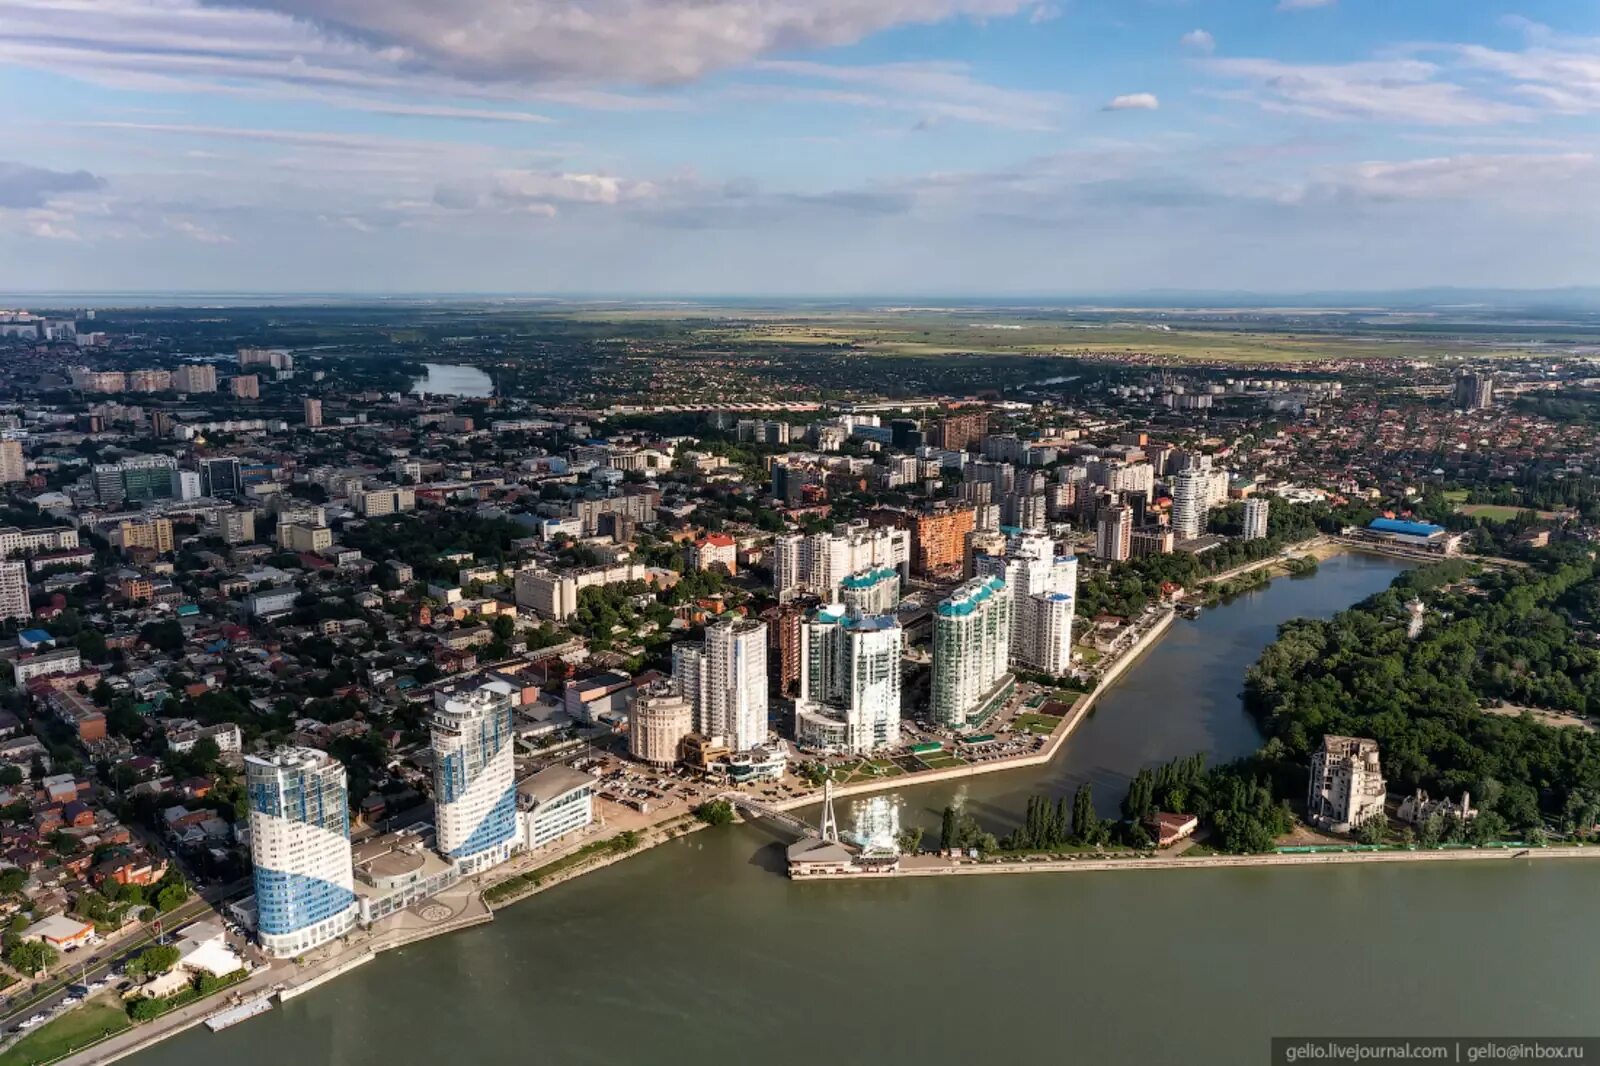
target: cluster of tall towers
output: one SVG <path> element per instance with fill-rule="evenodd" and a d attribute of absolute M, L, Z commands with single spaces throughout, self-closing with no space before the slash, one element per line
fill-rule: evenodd
<path fill-rule="evenodd" d="M 356 925 L 359 910 L 354 887 L 347 775 L 343 764 L 326 752 L 307 747 L 282 747 L 267 753 L 247 755 L 245 762 L 259 941 L 270 955 L 296 956 L 346 934 Z M 429 722 L 434 766 L 436 849 L 459 875 L 468 875 L 507 860 L 522 844 L 516 801 L 512 696 L 508 686 L 489 684 L 465 693 L 438 692 Z"/>

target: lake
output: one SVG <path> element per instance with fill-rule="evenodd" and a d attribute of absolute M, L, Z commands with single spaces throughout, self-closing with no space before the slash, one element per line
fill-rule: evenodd
<path fill-rule="evenodd" d="M 426 376 L 413 379 L 412 393 L 445 396 L 474 397 L 488 397 L 494 394 L 494 382 L 490 375 L 475 366 L 425 363 Z"/>

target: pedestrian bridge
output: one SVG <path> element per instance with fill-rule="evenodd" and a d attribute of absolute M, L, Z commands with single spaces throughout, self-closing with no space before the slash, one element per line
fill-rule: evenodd
<path fill-rule="evenodd" d="M 821 835 L 821 830 L 795 815 L 772 807 L 746 794 L 738 792 L 722 793 L 718 798 L 725 800 L 749 817 L 762 819 L 780 825 L 799 837 L 813 837 Z"/>

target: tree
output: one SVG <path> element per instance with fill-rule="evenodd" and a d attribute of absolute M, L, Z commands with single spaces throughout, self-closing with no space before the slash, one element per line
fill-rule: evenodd
<path fill-rule="evenodd" d="M 219 746 L 215 740 L 209 737 L 204 737 L 196 741 L 189 753 L 191 759 L 198 768 L 204 773 L 211 772 L 221 754 Z"/>
<path fill-rule="evenodd" d="M 896 837 L 897 846 L 901 852 L 914 854 L 919 851 L 924 832 L 922 827 L 918 826 L 902 830 Z"/>
<path fill-rule="evenodd" d="M 733 805 L 727 800 L 719 798 L 700 803 L 694 810 L 696 818 L 708 825 L 713 827 L 726 825 L 732 822 L 734 814 Z"/>
<path fill-rule="evenodd" d="M 1470 790 L 1481 811 L 1498 815 L 1508 831 L 1522 836 L 1546 822 L 1576 833 L 1591 832 L 1600 817 L 1600 735 L 1551 728 L 1531 715 L 1485 714 L 1483 707 L 1503 703 L 1584 715 L 1600 707 L 1600 652 L 1583 639 L 1600 619 L 1600 567 L 1593 559 L 1555 547 L 1533 553 L 1527 568 L 1482 572 L 1468 560 L 1451 560 L 1406 572 L 1389 589 L 1328 620 L 1300 620 L 1287 624 L 1246 676 L 1246 705 L 1297 770 L 1273 778 L 1279 795 L 1293 796 L 1304 790 L 1302 767 L 1324 734 L 1369 736 L 1382 745 L 1385 776 L 1398 792 L 1418 788 L 1449 797 Z M 1442 825 L 1418 827 L 1422 843 L 1472 839 L 1474 828 Z M 1415 636 L 1408 632 L 1413 600 L 1424 606 L 1428 623 Z"/>
<path fill-rule="evenodd" d="M 941 827 L 941 850 L 950 850 L 957 847 L 956 838 L 957 816 L 956 809 L 952 806 L 947 806 L 943 812 Z"/>
<path fill-rule="evenodd" d="M 42 941 L 18 940 L 7 949 L 5 956 L 7 963 L 21 972 L 32 975 L 48 969 L 59 958 L 56 949 Z"/>
<path fill-rule="evenodd" d="M 1089 783 L 1083 783 L 1075 792 L 1073 801 L 1072 834 L 1077 843 L 1088 845 L 1098 841 L 1100 823 L 1093 804 L 1092 787 Z"/>
<path fill-rule="evenodd" d="M 15 868 L 9 868 L 0 873 L 0 895 L 10 896 L 19 893 L 26 884 L 28 877 L 25 871 Z"/>
<path fill-rule="evenodd" d="M 130 1001 L 128 1008 L 128 1015 L 136 1022 L 145 1022 L 154 1020 L 162 1014 L 164 1005 L 162 1001 L 148 996 L 140 996 Z"/>
<path fill-rule="evenodd" d="M 170 620 L 144 624 L 140 632 L 140 638 L 143 642 L 160 651 L 174 652 L 182 649 L 185 639 L 182 627 L 177 621 Z"/>
<path fill-rule="evenodd" d="M 1379 812 L 1368 819 L 1361 826 L 1357 834 L 1357 838 L 1361 844 L 1373 845 L 1384 843 L 1388 833 L 1389 827 L 1387 816 Z"/>
<path fill-rule="evenodd" d="M 155 945 L 146 949 L 127 964 L 127 972 L 133 976 L 156 976 L 170 971 L 179 961 L 180 953 L 178 948 L 168 945 Z"/>
<path fill-rule="evenodd" d="M 1435 813 L 1424 820 L 1417 828 L 1417 841 L 1420 846 L 1428 848 L 1436 847 L 1443 841 L 1445 829 L 1444 819 L 1440 814 Z"/>
<path fill-rule="evenodd" d="M 1129 789 L 1122 805 L 1122 812 L 1125 819 L 1136 824 L 1153 809 L 1154 803 L 1155 777 L 1149 769 L 1140 769 L 1130 783 Z"/>
<path fill-rule="evenodd" d="M 1504 819 L 1494 811 L 1480 811 L 1469 823 L 1469 840 L 1475 844 L 1483 844 L 1504 840 L 1509 836 L 1508 827 Z"/>
<path fill-rule="evenodd" d="M 186 901 L 189 895 L 188 890 L 182 883 L 178 882 L 166 885 L 157 893 L 155 901 L 157 909 L 162 913 L 168 913 L 176 909 Z"/>

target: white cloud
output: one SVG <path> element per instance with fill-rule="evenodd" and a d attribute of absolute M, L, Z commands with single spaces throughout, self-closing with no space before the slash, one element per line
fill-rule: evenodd
<path fill-rule="evenodd" d="M 975 79 L 965 64 L 948 62 L 908 62 L 858 66 L 842 66 L 802 60 L 767 60 L 753 65 L 752 72 L 811 82 L 824 82 L 845 87 L 841 89 L 795 84 L 739 84 L 729 91 L 741 98 L 802 100 L 917 113 L 929 126 L 942 119 L 1004 128 L 1039 131 L 1053 129 L 1067 98 L 1057 93 L 999 88 Z"/>
<path fill-rule="evenodd" d="M 652 198 L 657 191 L 653 183 L 630 180 L 603 174 L 523 171 L 503 171 L 495 176 L 494 197 L 503 202 L 515 205 L 546 201 L 606 205 Z"/>
<path fill-rule="evenodd" d="M 1485 198 L 1505 208 L 1540 206 L 1554 208 L 1560 206 L 1547 198 L 1552 190 L 1563 189 L 1586 200 L 1599 173 L 1594 155 L 1584 152 L 1537 154 L 1472 154 L 1399 161 L 1372 161 L 1316 167 L 1306 185 L 1285 195 L 1287 201 L 1308 201 L 1338 197 L 1355 197 L 1383 201 L 1433 201 L 1442 199 Z M 1533 190 L 1543 190 L 1544 196 L 1533 196 Z"/>
<path fill-rule="evenodd" d="M 26 211 L 23 220 L 23 231 L 38 239 L 76 242 L 82 239 L 73 227 L 74 216 L 70 213 L 47 208 Z"/>
<path fill-rule="evenodd" d="M 1524 120 L 1531 116 L 1528 108 L 1476 95 L 1452 82 L 1437 80 L 1441 68 L 1419 59 L 1390 59 L 1330 65 L 1292 64 L 1266 58 L 1227 58 L 1206 60 L 1207 69 L 1220 76 L 1252 83 L 1252 88 L 1238 96 L 1271 111 L 1340 120 L 1369 120 L 1432 125 L 1475 125 Z"/>
<path fill-rule="evenodd" d="M 149 123 L 125 121 L 93 121 L 73 124 L 85 128 L 168 134 L 194 137 L 209 141 L 220 139 L 266 142 L 280 144 L 380 153 L 407 153 L 443 150 L 450 146 L 449 142 L 422 140 L 368 134 L 169 123 Z"/>
<path fill-rule="evenodd" d="M 1036 0 L 568 0 L 558 3 L 517 0 L 459 0 L 446 4 L 431 0 L 255 0 L 256 5 L 301 18 L 353 39 L 371 41 L 377 50 L 394 50 L 411 65 L 465 79 L 537 82 L 625 82 L 651 84 L 682 83 L 768 55 L 850 44 L 895 25 L 935 23 L 962 16 L 978 18 L 1005 17 L 1040 10 Z"/>
<path fill-rule="evenodd" d="M 538 122 L 545 116 L 519 108 L 463 107 L 439 101 L 470 98 L 526 106 L 530 101 L 599 110 L 651 110 L 675 106 L 671 101 L 604 89 L 554 77 L 528 82 L 508 81 L 470 72 L 459 78 L 433 68 L 405 47 L 375 45 L 368 36 L 329 32 L 304 20 L 248 2 L 212 6 L 200 0 L 0 0 L 0 63 L 61 73 L 115 89 L 299 99 L 345 109 L 475 121 Z M 475 36 L 494 37 L 494 27 L 487 24 Z"/>
<path fill-rule="evenodd" d="M 1159 101 L 1156 95 L 1146 92 L 1119 95 L 1111 99 L 1102 109 L 1108 111 L 1135 110 L 1155 110 L 1159 108 Z"/>
<path fill-rule="evenodd" d="M 1513 90 L 1533 106 L 1565 114 L 1577 114 L 1600 111 L 1600 39 L 1564 39 L 1541 35 L 1535 39 L 1544 42 L 1520 52 L 1508 52 L 1475 45 L 1458 46 L 1452 50 L 1469 67 L 1511 80 Z"/>
<path fill-rule="evenodd" d="M 233 238 L 226 234 L 188 219 L 178 218 L 170 218 L 163 220 L 169 230 L 178 235 L 202 244 L 233 244 Z"/>
<path fill-rule="evenodd" d="M 1182 35 L 1180 42 L 1183 46 L 1196 51 L 1209 54 L 1215 50 L 1216 43 L 1212 34 L 1204 29 L 1197 28 Z"/>

